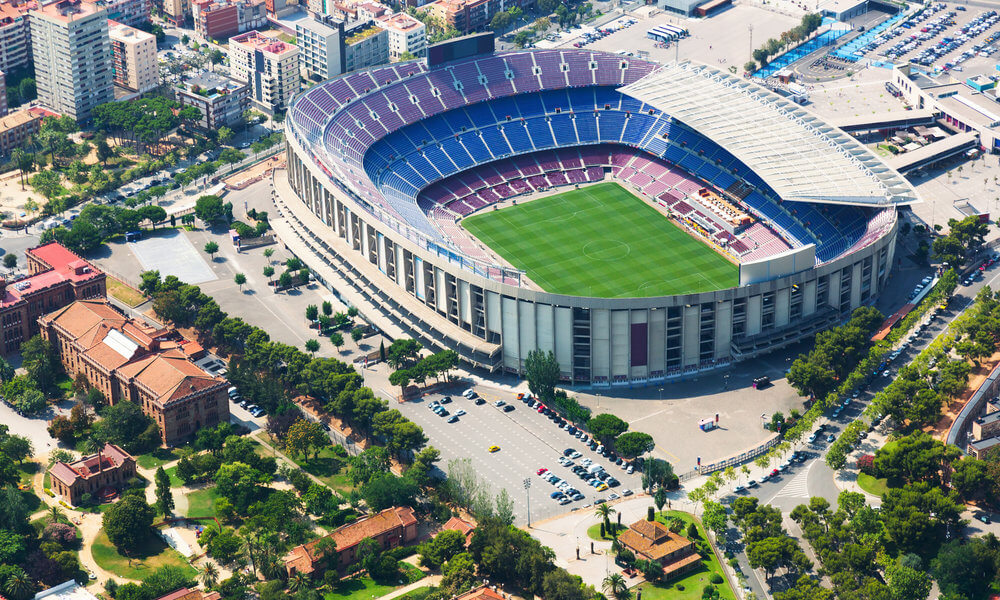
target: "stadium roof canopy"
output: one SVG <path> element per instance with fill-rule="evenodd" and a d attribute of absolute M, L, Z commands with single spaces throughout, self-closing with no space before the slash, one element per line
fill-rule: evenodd
<path fill-rule="evenodd" d="M 715 141 L 752 169 L 785 200 L 875 206 L 912 203 L 918 201 L 917 193 L 906 180 L 848 134 L 826 123 L 794 103 L 757 84 L 709 66 L 685 62 L 666 65 L 635 82 L 618 90 L 659 109 Z"/>

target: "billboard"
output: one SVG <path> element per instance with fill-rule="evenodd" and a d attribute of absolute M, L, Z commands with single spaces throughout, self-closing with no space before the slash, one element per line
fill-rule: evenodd
<path fill-rule="evenodd" d="M 433 67 L 440 64 L 456 60 L 484 54 L 492 54 L 495 50 L 494 32 L 484 32 L 465 36 L 444 41 L 428 47 L 428 66 Z"/>

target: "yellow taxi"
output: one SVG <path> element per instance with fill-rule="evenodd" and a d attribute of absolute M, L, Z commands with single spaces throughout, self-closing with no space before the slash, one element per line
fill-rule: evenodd
<path fill-rule="evenodd" d="M 494 453 L 500 451 L 500 447 L 496 445 L 488 446 L 488 450 L 490 453 Z"/>

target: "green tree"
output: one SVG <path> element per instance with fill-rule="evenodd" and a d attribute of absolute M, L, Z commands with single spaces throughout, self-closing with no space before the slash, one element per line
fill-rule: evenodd
<path fill-rule="evenodd" d="M 886 581 L 893 600 L 926 600 L 930 594 L 932 583 L 927 573 L 903 565 L 898 562 L 893 562 L 885 568 Z"/>
<path fill-rule="evenodd" d="M 239 287 L 242 293 L 242 287 L 247 281 L 245 274 L 241 273 L 236 273 L 234 277 L 234 281 Z"/>
<path fill-rule="evenodd" d="M 614 444 L 615 449 L 622 458 L 631 459 L 651 451 L 656 446 L 651 435 L 641 432 L 628 432 L 620 435 L 615 439 Z"/>
<path fill-rule="evenodd" d="M 330 335 L 329 339 L 334 346 L 339 349 L 344 343 L 344 339 L 341 333 L 335 332 Z"/>
<path fill-rule="evenodd" d="M 313 356 L 320 348 L 319 342 L 315 339 L 310 339 L 305 342 L 304 346 L 306 350 Z"/>
<path fill-rule="evenodd" d="M 559 381 L 561 370 L 552 350 L 546 353 L 540 350 L 531 350 L 525 359 L 525 376 L 528 381 L 530 391 L 544 402 L 551 402 L 554 396 L 555 388 Z"/>
<path fill-rule="evenodd" d="M 202 221 L 208 223 L 213 223 L 219 221 L 228 217 L 222 199 L 214 195 L 206 195 L 198 198 L 195 205 L 195 215 Z"/>
<path fill-rule="evenodd" d="M 39 384 L 43 390 L 51 389 L 58 369 L 58 365 L 52 345 L 49 341 L 36 334 L 21 345 L 22 366 L 30 378 Z"/>
<path fill-rule="evenodd" d="M 614 439 L 628 429 L 628 423 L 616 416 L 609 413 L 603 413 L 592 418 L 588 421 L 587 426 L 593 437 L 601 441 L 604 445 L 609 446 Z"/>
<path fill-rule="evenodd" d="M 155 514 L 154 508 L 147 504 L 142 497 L 134 494 L 127 494 L 118 502 L 114 504 L 104 512 L 102 522 L 104 530 L 112 544 L 121 552 L 127 555 L 135 550 L 153 534 L 151 528 Z"/>
<path fill-rule="evenodd" d="M 204 251 L 211 256 L 214 261 L 214 256 L 219 250 L 219 245 L 213 241 L 208 241 L 204 247 Z"/>
<path fill-rule="evenodd" d="M 155 492 L 156 498 L 156 510 L 165 516 L 169 516 L 174 508 L 174 499 L 170 487 L 170 481 L 168 476 L 162 466 L 159 466 L 155 474 L 155 482 L 156 488 Z"/>
<path fill-rule="evenodd" d="M 217 139 L 220 145 L 226 145 L 232 140 L 233 136 L 233 132 L 230 128 L 223 126 L 217 132 Z"/>
<path fill-rule="evenodd" d="M 624 600 L 630 597 L 630 593 L 627 582 L 621 574 L 617 573 L 612 573 L 604 578 L 602 582 L 602 589 L 608 594 L 617 600 Z"/>

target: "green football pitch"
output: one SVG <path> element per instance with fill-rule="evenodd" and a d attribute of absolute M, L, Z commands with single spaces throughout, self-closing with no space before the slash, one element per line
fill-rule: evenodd
<path fill-rule="evenodd" d="M 615 298 L 624 297 L 647 297 L 702 292 L 735 287 L 738 283 L 738 267 L 684 231 L 659 212 L 616 183 L 607 182 L 472 216 L 461 222 L 465 228 L 515 267 L 525 270 L 529 278 L 548 292 L 568 295 Z"/>

